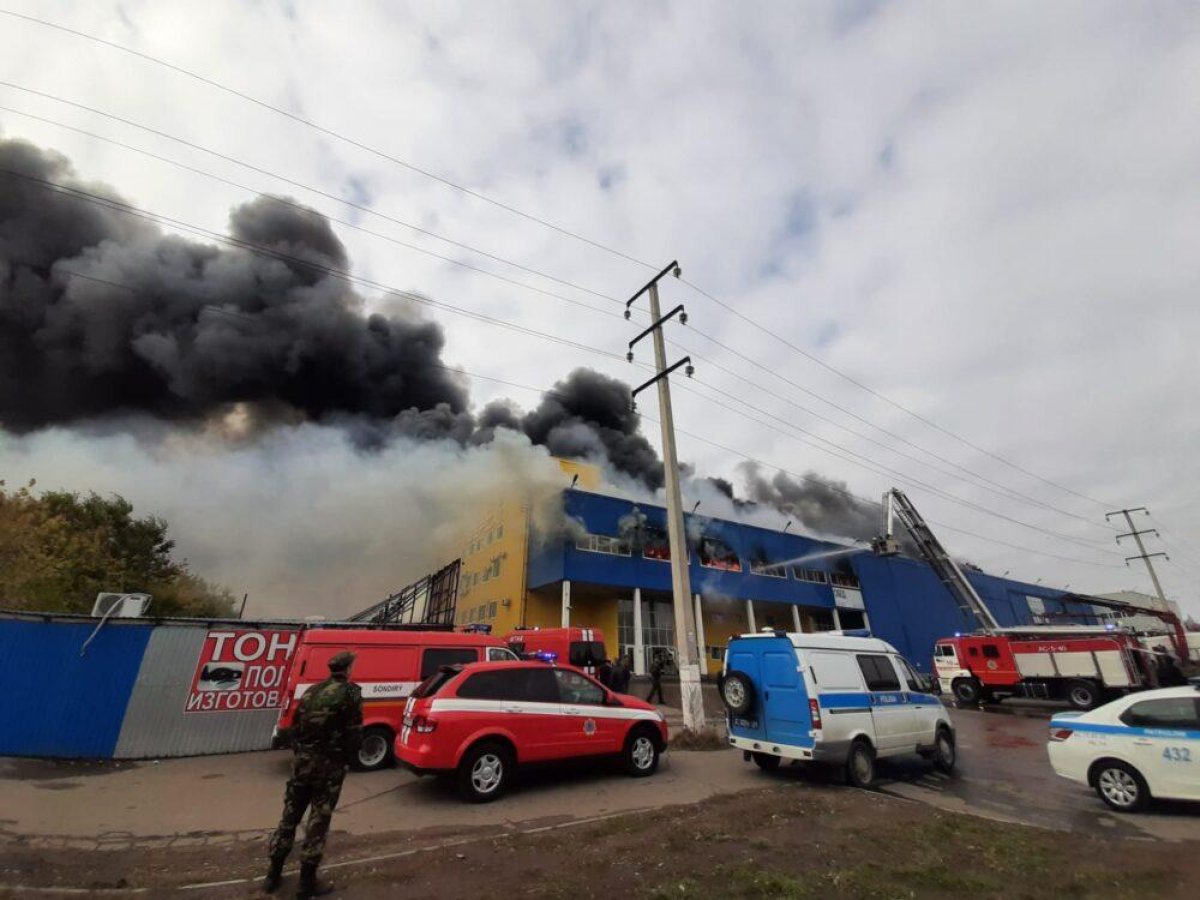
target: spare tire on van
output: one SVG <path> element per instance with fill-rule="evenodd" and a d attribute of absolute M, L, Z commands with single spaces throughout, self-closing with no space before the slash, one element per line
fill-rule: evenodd
<path fill-rule="evenodd" d="M 750 677 L 744 673 L 734 670 L 726 674 L 721 685 L 720 692 L 723 701 L 732 714 L 741 716 L 751 711 L 754 704 L 754 686 Z"/>

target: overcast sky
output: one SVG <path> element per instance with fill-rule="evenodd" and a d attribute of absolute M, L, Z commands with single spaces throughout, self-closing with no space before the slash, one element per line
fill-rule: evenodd
<path fill-rule="evenodd" d="M 705 440 L 798 474 L 814 469 L 871 498 L 897 483 L 931 519 L 962 531 L 939 531 L 949 548 L 992 571 L 1092 592 L 1151 588 L 1142 564 L 1127 568 L 1103 513 L 1122 506 L 1148 506 L 1165 543 L 1150 536 L 1167 593 L 1200 616 L 1200 407 L 1197 403 L 1200 265 L 1200 7 L 1192 3 L 694 3 L 46 2 L 2 0 L 2 7 L 68 26 L 171 62 L 646 264 L 600 249 L 175 71 L 47 27 L 0 14 L 0 79 L 121 117 L 258 167 L 256 172 L 100 115 L 0 85 L 0 132 L 64 152 L 84 178 L 108 183 L 136 205 L 218 232 L 248 192 L 8 110 L 19 110 L 116 139 L 263 192 L 283 193 L 382 237 L 334 224 L 360 276 L 601 349 L 613 358 L 434 311 L 447 330 L 446 361 L 478 375 L 544 388 L 580 364 L 639 383 L 647 373 L 624 362 L 625 343 L 643 326 L 621 319 L 619 303 L 676 257 L 688 283 L 664 282 L 664 309 L 685 302 L 690 322 L 670 329 L 673 356 L 692 353 L 697 377 L 674 394 L 681 458 L 737 483 L 740 457 Z M 473 404 L 507 396 L 529 408 L 538 395 L 493 381 L 471 381 Z M 573 288 L 410 230 L 397 219 L 578 286 Z M 863 466 L 833 455 L 799 428 L 868 458 Z M 506 277 L 524 288 L 404 247 L 388 237 Z M 279 180 L 276 175 L 368 207 L 389 221 Z M 762 331 L 692 289 L 696 285 L 767 329 Z M 814 357 L 900 405 L 892 405 L 813 361 Z M 20 467 L 0 443 L 0 478 Z M 535 287 L 605 311 L 597 313 L 529 288 Z M 640 410 L 658 418 L 649 394 Z"/>

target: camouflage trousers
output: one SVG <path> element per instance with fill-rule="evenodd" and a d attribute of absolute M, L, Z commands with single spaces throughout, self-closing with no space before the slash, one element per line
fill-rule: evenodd
<path fill-rule="evenodd" d="M 296 830 L 307 809 L 308 815 L 300 856 L 303 863 L 318 864 L 321 860 L 333 813 L 337 805 L 346 769 L 341 762 L 318 756 L 299 753 L 294 757 L 291 775 L 286 786 L 283 811 L 278 827 L 272 835 L 269 844 L 270 858 L 282 860 L 287 857 L 293 847 Z"/>

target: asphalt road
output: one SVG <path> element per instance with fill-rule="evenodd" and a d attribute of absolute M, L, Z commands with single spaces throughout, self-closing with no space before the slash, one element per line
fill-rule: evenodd
<path fill-rule="evenodd" d="M 74 763 L 0 758 L 0 842 L 21 841 L 28 846 L 123 847 L 206 844 L 261 837 L 277 820 L 289 758 L 285 751 L 133 763 Z M 670 752 L 661 772 L 651 779 L 631 780 L 607 766 L 590 764 L 525 774 L 515 792 L 493 805 L 462 804 L 445 785 L 398 770 L 348 775 L 334 829 L 359 836 L 420 829 L 511 829 L 699 801 L 715 795 L 767 786 L 773 778 L 830 782 L 829 775 L 796 767 L 765 775 L 734 751 Z M 917 759 L 881 765 L 879 791 L 892 796 L 996 819 L 1093 834 L 1164 840 L 1200 840 L 1200 804 L 1156 803 L 1150 812 L 1132 816 L 1110 813 L 1090 790 L 1054 776 L 1046 756 L 1046 711 L 952 711 L 959 735 L 959 769 L 952 777 L 941 776 Z"/>
<path fill-rule="evenodd" d="M 1050 767 L 1046 747 L 1050 710 L 1043 707 L 1006 704 L 979 710 L 951 710 L 958 737 L 958 764 L 953 777 L 942 776 L 917 760 L 896 761 L 882 768 L 879 789 L 884 793 L 926 803 L 948 810 L 965 812 L 1001 820 L 1085 833 L 1167 840 L 1200 840 L 1200 803 L 1156 801 L 1146 813 L 1131 815 L 1111 813 L 1091 789 L 1057 776 Z"/>

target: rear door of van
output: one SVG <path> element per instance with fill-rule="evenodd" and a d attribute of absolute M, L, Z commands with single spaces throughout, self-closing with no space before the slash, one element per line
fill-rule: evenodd
<path fill-rule="evenodd" d="M 810 748 L 814 745 L 808 696 L 796 650 L 787 638 L 762 640 L 761 669 L 761 691 L 766 723 L 766 740 L 772 743 L 798 747 Z"/>

